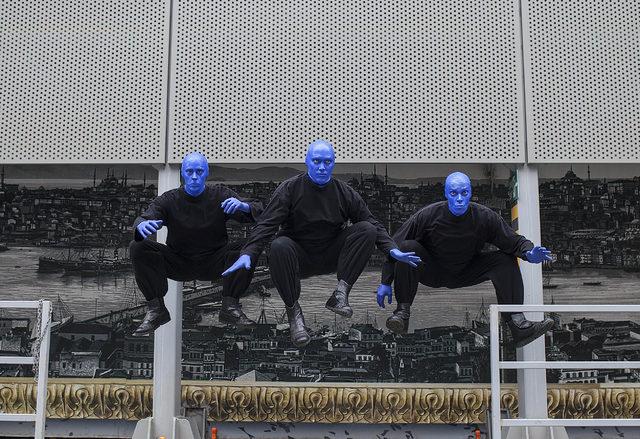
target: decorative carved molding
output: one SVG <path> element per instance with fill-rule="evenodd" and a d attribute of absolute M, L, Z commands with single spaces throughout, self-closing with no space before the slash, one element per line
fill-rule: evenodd
<path fill-rule="evenodd" d="M 47 410 L 47 417 L 55 419 L 103 419 L 136 420 L 150 416 L 152 407 L 152 384 L 148 381 L 68 379 L 50 379 L 48 385 Z M 0 379 L 0 412 L 7 413 L 34 413 L 36 404 L 36 383 L 31 379 L 15 379 Z"/>
<path fill-rule="evenodd" d="M 183 405 L 190 407 L 207 407 L 211 421 L 240 421 L 350 423 L 479 423 L 485 422 L 485 412 L 490 400 L 489 385 L 419 384 L 398 385 L 394 384 L 326 384 L 304 385 L 288 383 L 255 383 L 183 381 L 182 392 Z M 48 384 L 47 417 L 55 419 L 102 419 L 137 420 L 151 415 L 152 401 L 152 382 L 146 381 L 95 379 L 51 379 Z M 548 403 L 550 418 L 623 418 L 640 417 L 640 385 L 549 385 Z M 0 378 L 0 413 L 33 413 L 36 402 L 36 386 L 32 379 L 18 378 Z M 517 416 L 517 387 L 507 385 L 502 389 L 502 405 Z"/>

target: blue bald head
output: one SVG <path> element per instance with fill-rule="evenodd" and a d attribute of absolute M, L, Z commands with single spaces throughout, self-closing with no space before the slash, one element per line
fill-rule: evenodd
<path fill-rule="evenodd" d="M 451 213 L 456 216 L 462 216 L 467 212 L 469 205 L 472 193 L 471 183 L 469 177 L 465 174 L 461 172 L 454 172 L 447 176 L 445 181 L 444 194 L 448 202 L 448 206 Z"/>
<path fill-rule="evenodd" d="M 305 163 L 307 167 L 307 172 L 311 180 L 316 184 L 320 186 L 324 186 L 330 181 L 335 163 L 335 154 L 333 146 L 331 143 L 325 140 L 319 139 L 311 143 L 308 148 L 305 160 Z"/>
<path fill-rule="evenodd" d="M 181 173 L 184 183 L 184 189 L 186 193 L 192 196 L 198 196 L 204 191 L 206 182 L 208 175 L 208 163 L 206 157 L 202 154 L 198 152 L 191 152 L 184 157 L 181 167 Z"/>

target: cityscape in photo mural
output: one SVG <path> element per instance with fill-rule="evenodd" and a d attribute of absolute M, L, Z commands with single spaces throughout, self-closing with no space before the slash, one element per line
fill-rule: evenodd
<path fill-rule="evenodd" d="M 252 285 L 242 299 L 243 310 L 259 323 L 253 329 L 237 330 L 220 325 L 216 316 L 221 302 L 221 282 L 186 282 L 184 288 L 182 377 L 186 379 L 209 380 L 332 382 L 489 382 L 488 305 L 496 301 L 491 283 L 455 290 L 420 287 L 412 312 L 412 323 L 408 335 L 392 335 L 383 324 L 396 302 L 381 310 L 374 301 L 383 255 L 376 253 L 350 295 L 355 314 L 350 320 L 325 312 L 324 303 L 335 285 L 334 274 L 302 280 L 301 304 L 312 332 L 312 342 L 302 350 L 291 345 L 283 305 L 270 280 L 267 263 L 268 249 L 260 259 Z M 145 379 L 153 377 L 153 337 L 135 338 L 129 336 L 144 314 L 144 301 L 135 284 L 127 248 L 135 218 L 158 193 L 153 168 L 96 168 L 92 176 L 64 181 L 11 175 L 17 168 L 8 166 L 2 169 L 0 193 L 0 287 L 3 300 L 51 300 L 54 307 L 50 359 L 50 375 L 64 377 L 119 377 Z M 540 181 L 542 244 L 551 249 L 554 260 L 543 268 L 545 303 L 638 303 L 640 288 L 640 177 L 610 180 L 586 175 L 578 176 L 568 165 L 561 176 Z M 639 315 L 553 315 L 557 325 L 547 335 L 547 358 L 557 360 L 638 360 L 640 345 Z M 415 210 L 443 198 L 442 176 L 408 179 L 388 174 L 384 165 L 371 166 L 370 171 L 346 173 L 344 164 L 336 177 L 345 180 L 364 197 L 374 215 L 393 233 Z M 212 166 L 209 184 L 224 183 L 246 198 L 258 199 L 266 203 L 279 182 L 302 171 L 284 166 L 252 169 Z M 26 316 L 6 312 L 0 315 L 0 355 L 19 355 L 28 353 L 33 322 Z M 489 171 L 486 178 L 474 180 L 473 200 L 491 207 L 509 221 L 512 202 L 509 180 L 493 180 Z M 638 382 L 638 370 L 621 370 L 549 370 L 549 382 Z M 251 224 L 230 224 L 230 240 L 243 240 L 250 231 Z M 2 365 L 1 376 L 24 376 L 33 373 L 25 366 Z M 505 330 L 504 356 L 515 355 Z"/>

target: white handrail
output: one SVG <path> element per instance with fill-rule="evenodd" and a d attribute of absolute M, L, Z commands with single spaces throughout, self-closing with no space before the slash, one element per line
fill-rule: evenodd
<path fill-rule="evenodd" d="M 501 419 L 500 399 L 500 369 L 615 369 L 640 368 L 640 361 L 517 361 L 501 361 L 499 354 L 499 320 L 501 312 L 579 312 L 583 313 L 624 312 L 640 312 L 640 305 L 490 305 L 490 349 L 491 371 L 491 439 L 501 439 L 501 430 L 503 426 L 518 426 L 522 427 L 533 426 L 602 426 L 640 426 L 640 418 L 626 419 L 609 418 L 597 419 L 529 419 L 525 418 L 513 419 Z"/>
<path fill-rule="evenodd" d="M 0 301 L 0 309 L 7 308 L 38 309 L 42 303 L 40 322 L 40 333 L 38 334 L 40 342 L 38 356 L 38 376 L 36 402 L 36 412 L 33 414 L 16 414 L 0 413 L 0 421 L 8 421 L 35 422 L 35 427 L 34 438 L 39 439 L 44 439 L 44 434 L 46 418 L 47 385 L 48 375 L 49 354 L 50 340 L 51 301 Z M 32 364 L 36 361 L 36 357 L 0 356 L 0 364 Z"/>

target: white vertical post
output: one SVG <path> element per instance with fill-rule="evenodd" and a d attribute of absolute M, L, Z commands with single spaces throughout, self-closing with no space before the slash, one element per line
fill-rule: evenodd
<path fill-rule="evenodd" d="M 168 279 L 168 290 L 164 300 L 166 306 L 171 316 L 171 321 L 155 330 L 154 346 L 153 409 L 153 431 L 156 436 L 164 436 L 168 439 L 173 439 L 172 435 L 174 419 L 179 413 L 181 402 L 182 307 L 182 287 L 181 283 Z M 179 167 L 166 164 L 160 168 L 158 179 L 158 195 L 180 186 Z M 168 229 L 164 227 L 156 233 L 158 242 L 165 243 Z"/>
<path fill-rule="evenodd" d="M 196 435 L 188 420 L 178 417 L 181 405 L 181 373 L 182 341 L 182 283 L 168 279 L 168 290 L 164 300 L 166 306 L 171 316 L 171 321 L 156 330 L 154 336 L 154 367 L 153 390 L 153 417 L 139 421 L 133 435 L 133 439 L 150 439 L 163 436 L 167 439 L 195 439 Z M 180 185 L 179 167 L 166 164 L 159 168 L 158 193 L 161 194 Z M 157 234 L 157 240 L 162 243 L 166 242 L 167 230 L 164 226 Z"/>
<path fill-rule="evenodd" d="M 40 325 L 40 338 L 38 372 L 38 379 L 36 401 L 35 438 L 44 438 L 46 415 L 47 389 L 49 357 L 50 337 L 51 305 L 51 301 L 42 301 L 42 312 Z"/>
<path fill-rule="evenodd" d="M 526 237 L 536 245 L 541 245 L 541 236 L 539 202 L 538 173 L 536 166 L 526 164 L 518 166 L 517 173 L 518 195 L 518 232 Z M 541 419 L 547 418 L 547 387 L 545 370 L 518 370 L 519 413 L 521 417 Z M 543 304 L 542 273 L 541 264 L 532 264 L 521 261 L 520 266 L 524 284 L 524 304 Z M 544 337 L 541 337 L 517 351 L 518 361 L 545 361 L 545 344 Z M 548 428 L 529 428 L 529 434 L 530 439 L 537 439 L 548 438 Z M 541 320 L 544 313 L 527 313 L 527 317 L 532 320 Z"/>
<path fill-rule="evenodd" d="M 499 336 L 499 321 L 500 315 L 493 304 L 490 309 L 490 347 L 491 383 L 491 439 L 501 439 L 500 406 L 500 395 L 501 391 L 499 361 L 500 361 Z"/>

